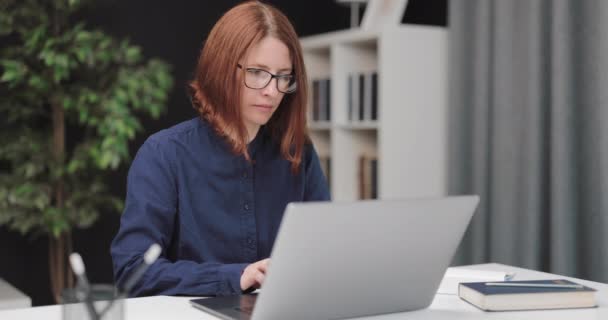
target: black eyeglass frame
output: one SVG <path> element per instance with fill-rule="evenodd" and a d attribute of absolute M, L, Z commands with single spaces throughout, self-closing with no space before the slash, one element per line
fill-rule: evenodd
<path fill-rule="evenodd" d="M 266 88 L 271 81 L 272 83 L 272 79 L 277 78 L 276 85 L 277 90 L 282 93 L 289 94 L 295 92 L 297 89 L 297 84 L 293 73 L 287 74 L 273 74 L 266 70 L 257 68 L 244 68 L 241 64 L 237 64 L 237 67 L 245 71 L 245 72 L 250 71 L 260 71 L 268 74 L 271 76 L 268 81 L 265 85 L 259 88 L 255 88 L 248 85 L 244 77 L 243 81 L 246 87 L 256 90 L 260 90 Z M 293 86 L 293 90 L 282 91 L 279 87 L 278 78 L 284 78 L 287 76 L 291 77 L 290 82 L 293 81 L 293 84 L 289 87 Z"/>

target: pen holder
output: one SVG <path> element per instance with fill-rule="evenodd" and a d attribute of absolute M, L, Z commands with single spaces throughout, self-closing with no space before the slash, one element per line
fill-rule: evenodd
<path fill-rule="evenodd" d="M 97 320 L 120 320 L 124 319 L 124 299 L 119 299 L 115 287 L 111 285 L 101 284 L 92 285 L 88 297 L 80 288 L 73 288 L 65 289 L 62 294 L 62 320 L 80 320 L 84 319 Z"/>

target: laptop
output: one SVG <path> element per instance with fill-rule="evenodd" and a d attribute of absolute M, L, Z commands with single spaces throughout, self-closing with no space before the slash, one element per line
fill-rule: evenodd
<path fill-rule="evenodd" d="M 280 319 L 337 319 L 375 315 L 416 310 L 428 307 L 432 301 L 444 274 L 452 259 L 479 201 L 478 196 L 457 196 L 453 197 L 400 200 L 370 200 L 345 203 L 335 202 L 320 202 L 290 203 L 287 207 L 271 255 L 271 260 L 264 284 L 259 294 L 197 299 L 189 300 L 193 306 L 223 319 L 271 320 Z"/>

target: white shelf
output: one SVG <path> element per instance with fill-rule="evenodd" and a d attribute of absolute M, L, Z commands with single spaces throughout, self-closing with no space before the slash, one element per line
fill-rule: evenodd
<path fill-rule="evenodd" d="M 335 128 L 345 129 L 350 130 L 377 130 L 380 124 L 376 121 L 355 121 L 349 122 L 345 124 L 333 124 L 329 121 L 311 121 L 308 125 L 308 129 L 315 131 L 322 131 L 331 130 Z"/>
<path fill-rule="evenodd" d="M 353 121 L 345 124 L 342 124 L 338 125 L 339 128 L 353 130 L 374 130 L 378 129 L 379 126 L 378 121 Z"/>
<path fill-rule="evenodd" d="M 328 121 L 310 121 L 308 125 L 309 129 L 314 130 L 330 130 L 332 126 L 332 123 Z"/>
<path fill-rule="evenodd" d="M 357 44 L 364 45 L 375 42 L 379 37 L 380 33 L 376 30 L 347 29 L 349 30 L 341 30 L 313 36 L 306 37 L 301 39 L 301 45 L 306 51 L 325 50 L 331 46 L 337 44 Z"/>
<path fill-rule="evenodd" d="M 380 198 L 435 196 L 446 194 L 447 142 L 447 30 L 439 27 L 412 25 L 402 25 L 394 27 L 372 30 L 350 29 L 302 38 L 301 42 L 309 80 L 318 79 L 330 79 L 331 121 L 309 122 L 311 137 L 320 155 L 330 158 L 332 199 L 342 201 L 358 200 L 360 192 L 360 161 L 362 156 L 377 158 L 377 191 Z M 377 72 L 377 120 L 351 121 L 349 115 L 348 77 L 353 74 Z"/>

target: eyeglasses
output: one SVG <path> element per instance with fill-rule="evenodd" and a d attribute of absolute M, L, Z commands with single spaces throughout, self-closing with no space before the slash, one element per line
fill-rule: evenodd
<path fill-rule="evenodd" d="M 273 78 L 277 78 L 276 85 L 278 91 L 284 93 L 292 93 L 296 91 L 297 85 L 293 74 L 282 74 L 276 75 L 262 69 L 252 68 L 244 68 L 245 74 L 245 84 L 248 88 L 255 89 L 263 89 L 271 82 Z M 237 64 L 237 68 L 243 69 L 243 65 Z"/>

